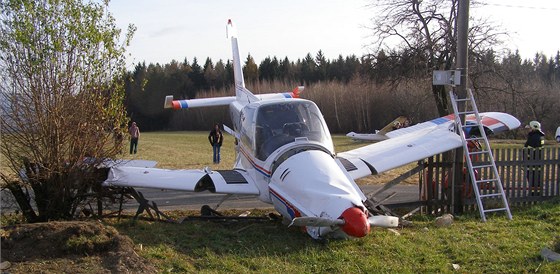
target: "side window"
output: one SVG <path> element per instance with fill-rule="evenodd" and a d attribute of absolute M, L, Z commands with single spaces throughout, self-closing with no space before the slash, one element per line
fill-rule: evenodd
<path fill-rule="evenodd" d="M 253 132 L 252 128 L 253 124 L 253 121 L 255 110 L 254 108 L 246 108 L 241 112 L 240 116 L 241 124 L 241 131 L 240 133 L 241 137 L 241 141 L 242 143 L 253 151 L 254 151 L 254 147 Z"/>

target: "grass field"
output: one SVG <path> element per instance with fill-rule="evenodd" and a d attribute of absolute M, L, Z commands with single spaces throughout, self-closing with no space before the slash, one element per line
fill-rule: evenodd
<path fill-rule="evenodd" d="M 397 233 L 384 229 L 375 229 L 371 235 L 360 239 L 322 243 L 315 242 L 299 229 L 286 227 L 278 223 L 222 223 L 191 221 L 179 225 L 157 222 L 141 221 L 134 223 L 130 221 L 108 221 L 122 233 L 131 237 L 136 245 L 143 247 L 136 252 L 149 259 L 161 272 L 219 273 L 447 273 L 454 272 L 454 263 L 460 273 L 560 273 L 560 262 L 552 263 L 544 261 L 538 256 L 542 247 L 560 248 L 560 202 L 556 201 L 526 209 L 514 209 L 514 219 L 510 221 L 502 217 L 491 217 L 487 223 L 481 223 L 477 214 L 456 217 L 453 225 L 445 228 L 436 227 L 431 216 L 415 216 L 411 227 L 397 229 Z M 267 212 L 255 211 L 253 215 L 260 216 Z M 171 212 L 176 217 L 186 212 Z"/>

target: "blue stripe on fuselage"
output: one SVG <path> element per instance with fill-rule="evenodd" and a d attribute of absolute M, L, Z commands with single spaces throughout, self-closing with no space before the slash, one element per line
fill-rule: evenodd
<path fill-rule="evenodd" d="M 186 100 L 181 100 L 182 101 L 179 101 L 180 106 L 181 104 L 181 108 L 188 108 L 188 104 L 187 104 Z"/>
<path fill-rule="evenodd" d="M 286 210 L 292 219 L 296 217 L 302 216 L 301 215 L 301 213 L 285 199 L 278 194 L 278 193 L 271 189 L 270 189 L 269 193 L 274 197 L 281 203 L 286 207 Z"/>
<path fill-rule="evenodd" d="M 292 98 L 291 93 L 282 93 L 282 95 L 286 98 Z"/>
<path fill-rule="evenodd" d="M 437 118 L 430 121 L 431 122 L 435 123 L 437 125 L 443 124 L 444 123 L 450 121 L 450 119 L 443 117 L 439 117 L 441 118 Z"/>

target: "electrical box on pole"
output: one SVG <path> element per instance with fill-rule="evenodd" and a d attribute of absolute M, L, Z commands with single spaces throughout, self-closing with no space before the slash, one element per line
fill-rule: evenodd
<path fill-rule="evenodd" d="M 461 71 L 459 70 L 453 70 L 445 71 L 437 70 L 433 72 L 433 85 L 447 85 L 456 86 L 461 85 Z"/>

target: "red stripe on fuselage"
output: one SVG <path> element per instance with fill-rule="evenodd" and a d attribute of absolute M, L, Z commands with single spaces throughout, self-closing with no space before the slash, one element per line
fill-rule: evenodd
<path fill-rule="evenodd" d="M 293 216 L 292 214 L 290 214 L 292 218 L 300 217 L 302 216 L 300 211 L 290 203 L 284 198 L 275 191 L 273 189 L 269 188 L 270 193 L 275 197 L 278 198 L 279 201 L 286 206 L 288 213 L 293 212 Z"/>
<path fill-rule="evenodd" d="M 240 146 L 240 150 L 241 152 L 248 160 L 255 169 L 260 172 L 264 175 L 268 177 L 272 176 L 271 175 L 271 172 L 256 164 L 252 157 Z"/>

